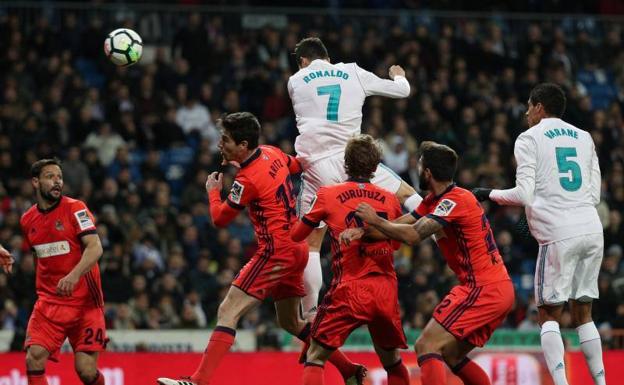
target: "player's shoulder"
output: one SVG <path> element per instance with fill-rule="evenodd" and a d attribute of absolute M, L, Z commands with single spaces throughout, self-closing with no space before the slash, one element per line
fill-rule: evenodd
<path fill-rule="evenodd" d="M 63 208 L 68 210 L 79 209 L 86 209 L 86 204 L 82 201 L 78 199 L 66 196 L 63 196 L 59 205 L 60 208 Z"/>
<path fill-rule="evenodd" d="M 20 224 L 24 225 L 28 224 L 33 218 L 37 216 L 38 212 L 37 205 L 33 204 L 30 208 L 23 213 L 20 219 Z"/>
<path fill-rule="evenodd" d="M 472 193 L 468 190 L 458 186 L 453 186 L 450 190 L 440 197 L 438 201 L 438 205 L 447 200 L 447 205 L 463 205 L 472 203 L 476 202 L 476 199 Z"/>

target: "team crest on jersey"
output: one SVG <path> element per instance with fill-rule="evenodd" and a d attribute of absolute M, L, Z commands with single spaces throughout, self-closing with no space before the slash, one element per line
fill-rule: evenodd
<path fill-rule="evenodd" d="M 56 230 L 61 231 L 65 230 L 64 229 L 64 227 L 60 219 L 59 219 L 55 222 L 55 226 Z"/>
<path fill-rule="evenodd" d="M 231 188 L 230 197 L 229 199 L 233 202 L 237 204 L 240 204 L 244 189 L 244 185 L 243 185 L 237 181 L 234 181 Z"/>
<path fill-rule="evenodd" d="M 440 202 L 439 202 L 434 211 L 433 214 L 437 216 L 447 216 L 452 212 L 456 205 L 457 204 L 453 201 L 449 199 L 444 199 Z"/>
<path fill-rule="evenodd" d="M 93 222 L 89 216 L 86 209 L 85 210 L 81 210 L 74 213 L 75 216 L 78 222 L 80 229 L 83 230 L 90 228 L 94 226 Z"/>

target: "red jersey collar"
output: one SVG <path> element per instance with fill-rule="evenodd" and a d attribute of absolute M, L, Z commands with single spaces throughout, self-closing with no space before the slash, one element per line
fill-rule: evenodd
<path fill-rule="evenodd" d="M 241 169 L 247 166 L 261 155 L 261 151 L 260 147 L 258 147 L 251 156 L 247 158 L 247 159 L 240 163 L 240 167 Z"/>
<path fill-rule="evenodd" d="M 37 210 L 41 213 L 46 214 L 52 211 L 60 205 L 62 199 L 63 201 L 64 197 L 65 196 L 61 196 L 54 204 L 47 209 L 41 209 L 37 203 Z"/>

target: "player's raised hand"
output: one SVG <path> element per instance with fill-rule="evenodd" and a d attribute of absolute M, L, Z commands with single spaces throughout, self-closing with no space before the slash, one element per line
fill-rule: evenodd
<path fill-rule="evenodd" d="M 392 79 L 396 78 L 394 77 L 397 76 L 401 76 L 405 77 L 405 72 L 403 68 L 401 66 L 397 65 L 392 65 L 389 69 L 389 77 Z"/>
<path fill-rule="evenodd" d="M 374 225 L 380 222 L 381 218 L 377 214 L 373 207 L 366 203 L 360 203 L 356 209 L 356 215 L 365 222 Z"/>
<path fill-rule="evenodd" d="M 473 188 L 471 192 L 477 199 L 477 200 L 481 202 L 490 199 L 490 194 L 492 190 L 493 189 L 485 188 Z"/>
<path fill-rule="evenodd" d="M 9 251 L 4 248 L 5 247 L 0 246 L 0 264 L 5 272 L 5 273 L 10 274 L 12 271 L 14 260 Z"/>
<path fill-rule="evenodd" d="M 349 246 L 351 242 L 357 240 L 361 239 L 364 235 L 365 231 L 363 228 L 359 227 L 357 228 L 349 228 L 343 231 L 339 236 L 339 241 L 347 246 Z"/>
<path fill-rule="evenodd" d="M 76 274 L 72 272 L 66 275 L 66 276 L 59 280 L 58 285 L 57 283 L 56 293 L 61 296 L 71 296 L 80 277 Z"/>
<path fill-rule="evenodd" d="M 222 180 L 223 178 L 223 174 L 215 171 L 208 176 L 205 187 L 208 192 L 214 189 L 218 189 L 220 191 L 222 188 L 223 184 Z"/>

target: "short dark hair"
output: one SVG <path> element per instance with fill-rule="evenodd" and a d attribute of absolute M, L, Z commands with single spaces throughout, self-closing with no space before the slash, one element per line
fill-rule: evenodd
<path fill-rule="evenodd" d="M 452 181 L 457 169 L 458 155 L 453 149 L 447 146 L 430 141 L 426 141 L 421 144 L 419 151 L 422 158 L 422 165 L 423 169 L 427 168 L 431 171 L 433 178 L 437 181 Z"/>
<path fill-rule="evenodd" d="M 249 149 L 255 149 L 258 145 L 261 127 L 257 118 L 251 112 L 237 112 L 224 115 L 217 123 L 219 127 L 226 131 L 236 144 L 239 144 L 243 141 L 247 141 Z"/>
<path fill-rule="evenodd" d="M 324 44 L 319 38 L 315 37 L 309 37 L 301 40 L 295 47 L 294 54 L 298 64 L 302 63 L 301 62 L 301 58 L 306 58 L 310 60 L 321 59 L 326 59 L 329 57 L 328 52 Z"/>
<path fill-rule="evenodd" d="M 344 160 L 345 160 L 345 171 L 350 178 L 358 178 L 371 179 L 381 160 L 382 152 L 380 147 L 373 137 L 367 134 L 360 134 L 351 138 L 346 145 Z"/>
<path fill-rule="evenodd" d="M 545 112 L 549 115 L 561 118 L 565 112 L 566 106 L 566 97 L 562 88 L 556 84 L 552 83 L 541 83 L 534 87 L 531 92 L 529 98 L 530 102 L 534 105 L 540 103 L 543 105 Z"/>
<path fill-rule="evenodd" d="M 31 167 L 31 177 L 39 177 L 44 167 L 50 165 L 55 165 L 61 168 L 61 162 L 57 157 L 53 158 L 41 159 L 33 163 Z"/>

